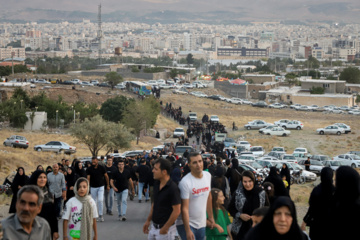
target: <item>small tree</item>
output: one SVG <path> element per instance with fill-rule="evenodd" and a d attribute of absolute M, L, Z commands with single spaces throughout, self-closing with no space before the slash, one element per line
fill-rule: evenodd
<path fill-rule="evenodd" d="M 108 122 L 102 119 L 101 115 L 97 115 L 91 119 L 87 119 L 82 123 L 73 125 L 70 130 L 72 136 L 76 138 L 79 143 L 84 143 L 88 148 L 93 156 L 97 156 L 101 149 L 105 148 L 108 152 L 115 149 L 124 148 L 128 148 L 133 137 L 133 136 L 128 130 L 125 126 L 119 123 Z"/>
<path fill-rule="evenodd" d="M 175 78 L 178 74 L 178 73 L 177 69 L 171 69 L 170 73 L 170 77 L 173 78 Z"/>
<path fill-rule="evenodd" d="M 324 94 L 325 90 L 324 88 L 320 87 L 312 87 L 310 91 L 311 94 Z"/>
<path fill-rule="evenodd" d="M 186 58 L 186 62 L 189 66 L 190 65 L 194 63 L 194 59 L 192 54 L 190 53 L 189 53 Z"/>
<path fill-rule="evenodd" d="M 112 89 L 113 90 L 115 86 L 123 81 L 123 79 L 121 75 L 116 72 L 109 72 L 111 73 L 107 73 L 105 76 L 106 79 L 104 79 L 108 82 Z"/>
<path fill-rule="evenodd" d="M 103 118 L 103 119 L 114 122 L 119 122 L 122 120 L 124 112 L 128 104 L 132 101 L 134 101 L 133 99 L 129 99 L 124 96 L 117 96 L 117 97 L 106 100 L 101 106 L 100 110 L 100 114 Z"/>
<path fill-rule="evenodd" d="M 346 82 L 351 83 L 360 83 L 360 70 L 358 68 L 354 67 L 350 67 L 346 68 L 341 72 L 340 77 L 341 80 L 346 80 Z"/>

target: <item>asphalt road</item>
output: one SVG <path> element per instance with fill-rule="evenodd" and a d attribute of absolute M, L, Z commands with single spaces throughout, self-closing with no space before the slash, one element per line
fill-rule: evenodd
<path fill-rule="evenodd" d="M 142 203 L 138 203 L 137 197 L 132 201 L 128 200 L 127 211 L 126 215 L 127 219 L 126 221 L 118 221 L 117 207 L 117 203 L 118 202 L 114 201 L 113 211 L 114 215 L 112 216 L 108 215 L 104 215 L 104 222 L 97 222 L 98 240 L 119 240 L 117 239 L 126 240 L 138 240 L 147 239 L 147 235 L 142 232 L 143 223 L 144 224 L 149 213 L 151 205 L 150 202 L 145 202 L 143 197 Z M 60 240 L 62 240 L 62 220 L 59 220 L 59 228 Z M 105 203 L 104 205 L 104 211 L 105 209 Z"/>

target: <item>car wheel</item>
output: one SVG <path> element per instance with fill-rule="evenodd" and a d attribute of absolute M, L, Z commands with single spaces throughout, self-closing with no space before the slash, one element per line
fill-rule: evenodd
<path fill-rule="evenodd" d="M 251 127 L 249 126 L 248 125 L 247 130 L 251 130 Z"/>
<path fill-rule="evenodd" d="M 270 135 L 270 133 L 265 134 L 268 135 Z"/>
<path fill-rule="evenodd" d="M 285 129 L 286 129 L 286 126 L 281 126 Z"/>
<path fill-rule="evenodd" d="M 339 131 L 335 134 L 340 135 L 341 135 L 341 132 Z"/>
<path fill-rule="evenodd" d="M 41 148 L 37 148 L 36 151 L 41 152 L 43 150 Z"/>
<path fill-rule="evenodd" d="M 351 164 L 352 169 L 353 168 L 356 168 L 356 165 L 355 164 Z"/>
<path fill-rule="evenodd" d="M 301 127 L 299 126 L 295 129 L 300 130 L 301 130 Z"/>
<path fill-rule="evenodd" d="M 319 133 L 320 135 L 324 135 L 324 131 L 320 131 Z"/>
<path fill-rule="evenodd" d="M 287 136 L 285 132 L 282 136 L 286 137 Z"/>
<path fill-rule="evenodd" d="M 299 181 L 298 179 L 299 184 L 304 184 L 306 181 L 305 177 L 301 176 L 300 175 Z"/>

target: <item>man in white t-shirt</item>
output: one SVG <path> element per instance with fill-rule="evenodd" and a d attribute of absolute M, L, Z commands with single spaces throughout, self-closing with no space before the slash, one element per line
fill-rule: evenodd
<path fill-rule="evenodd" d="M 191 171 L 180 181 L 179 186 L 182 205 L 181 210 L 182 222 L 179 218 L 176 224 L 177 226 L 178 232 L 182 240 L 205 240 L 206 217 L 206 213 L 209 215 L 208 219 L 213 225 L 214 223 L 212 208 L 212 198 L 210 193 L 211 187 L 211 174 L 203 170 L 203 161 L 201 155 L 196 152 L 191 152 L 189 155 L 188 165 Z"/>

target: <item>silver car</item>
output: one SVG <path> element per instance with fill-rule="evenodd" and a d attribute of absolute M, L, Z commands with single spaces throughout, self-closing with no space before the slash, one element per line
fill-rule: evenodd
<path fill-rule="evenodd" d="M 76 147 L 68 145 L 67 143 L 58 141 L 52 141 L 42 145 L 38 145 L 34 146 L 34 150 L 39 152 L 44 151 L 49 151 L 59 153 L 71 154 L 76 152 Z"/>
<path fill-rule="evenodd" d="M 13 135 L 5 140 L 3 144 L 5 146 L 10 146 L 16 148 L 22 148 L 27 149 L 29 147 L 29 143 L 25 137 L 16 135 Z"/>

